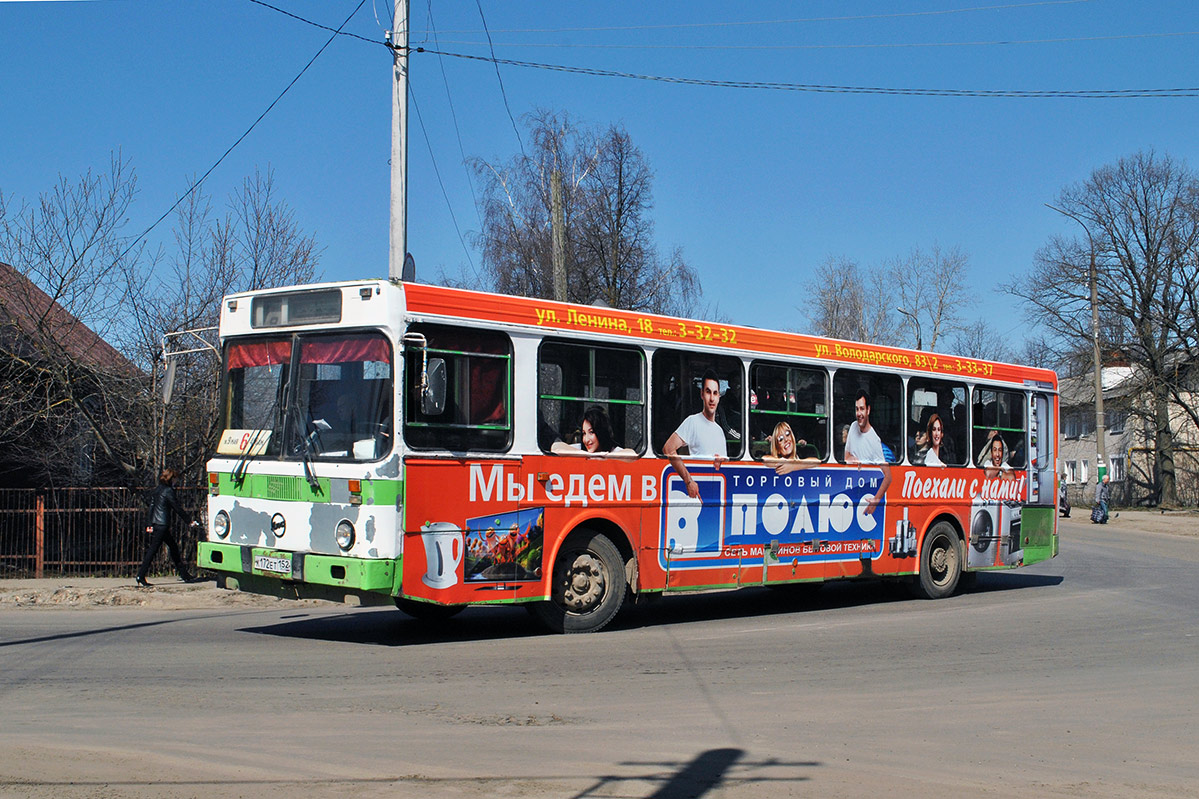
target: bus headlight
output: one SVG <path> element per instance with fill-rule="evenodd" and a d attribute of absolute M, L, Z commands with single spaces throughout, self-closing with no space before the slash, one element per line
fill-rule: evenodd
<path fill-rule="evenodd" d="M 219 539 L 224 539 L 229 535 L 230 529 L 230 519 L 226 511 L 222 510 L 215 515 L 212 524 L 213 531 Z"/>
<path fill-rule="evenodd" d="M 353 547 L 355 540 L 355 532 L 353 524 L 347 520 L 343 520 L 338 523 L 336 530 L 336 541 L 340 549 L 347 551 Z"/>

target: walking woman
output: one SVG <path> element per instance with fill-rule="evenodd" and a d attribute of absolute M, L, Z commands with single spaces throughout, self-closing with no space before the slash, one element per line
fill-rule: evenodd
<path fill-rule="evenodd" d="M 196 578 L 190 572 L 182 561 L 179 545 L 170 530 L 171 516 L 172 512 L 193 527 L 198 526 L 198 521 L 192 520 L 179 503 L 173 485 L 179 473 L 168 468 L 163 470 L 159 476 L 159 483 L 152 493 L 146 531 L 152 534 L 151 541 L 137 575 L 136 581 L 139 586 L 150 587 L 146 577 L 152 562 L 162 544 L 166 543 L 172 561 L 181 579 L 185 582 L 195 582 Z"/>

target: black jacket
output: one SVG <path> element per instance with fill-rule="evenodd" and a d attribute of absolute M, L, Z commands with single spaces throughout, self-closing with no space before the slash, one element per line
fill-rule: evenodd
<path fill-rule="evenodd" d="M 168 526 L 170 522 L 170 515 L 172 510 L 185 522 L 190 523 L 191 517 L 183 509 L 179 503 L 173 486 L 159 483 L 152 494 L 148 522 L 148 526 Z"/>

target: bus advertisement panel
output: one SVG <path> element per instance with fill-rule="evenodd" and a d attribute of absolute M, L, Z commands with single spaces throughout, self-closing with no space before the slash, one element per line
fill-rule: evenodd
<path fill-rule="evenodd" d="M 466 469 L 436 461 L 409 461 L 406 483 L 408 518 L 422 521 L 405 534 L 404 593 L 416 598 L 451 604 L 524 600 L 550 597 L 544 580 L 564 538 L 545 531 L 587 529 L 605 533 L 623 553 L 619 563 L 605 565 L 625 571 L 627 561 L 636 561 L 635 591 L 664 591 L 849 577 L 917 574 L 920 569 L 1012 568 L 1055 555 L 1052 523 L 1021 527 L 1020 510 L 1027 499 L 1027 473 L 1015 470 L 991 478 L 980 468 L 940 469 L 934 477 L 921 469 L 896 466 L 889 489 L 870 507 L 884 476 L 878 467 L 824 466 L 786 475 L 756 465 L 689 466 L 699 488 L 699 499 L 688 496 L 675 469 L 648 458 L 629 463 L 601 459 L 577 464 L 553 456 L 525 458 L 519 465 L 508 461 L 473 463 Z M 970 533 L 969 548 L 926 553 L 926 562 L 918 563 L 918 536 L 940 518 Z M 939 564 L 937 557 L 969 558 L 969 563 Z M 955 586 L 946 583 L 938 587 L 947 593 Z"/>

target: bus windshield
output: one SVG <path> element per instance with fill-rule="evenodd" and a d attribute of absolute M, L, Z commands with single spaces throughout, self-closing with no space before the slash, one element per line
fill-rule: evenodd
<path fill-rule="evenodd" d="M 382 335 L 369 333 L 310 335 L 229 343 L 227 350 L 223 415 L 223 432 L 217 453 L 299 460 L 306 455 L 317 460 L 374 461 L 391 451 L 393 372 L 390 345 Z"/>

